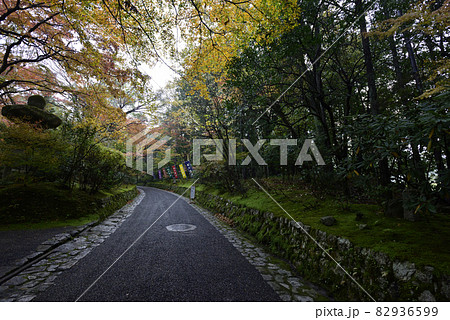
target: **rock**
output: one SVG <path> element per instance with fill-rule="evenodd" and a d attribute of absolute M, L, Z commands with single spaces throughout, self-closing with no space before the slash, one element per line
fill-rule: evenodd
<path fill-rule="evenodd" d="M 312 302 L 314 301 L 313 298 L 312 298 L 308 296 L 295 295 L 295 300 L 298 302 Z"/>
<path fill-rule="evenodd" d="M 402 262 L 394 262 L 393 264 L 393 268 L 394 276 L 398 279 L 404 281 L 409 281 L 416 271 L 414 262 L 412 263 L 405 261 L 407 262 L 400 263 Z"/>
<path fill-rule="evenodd" d="M 296 278 L 288 278 L 288 281 L 290 285 L 294 288 L 299 288 L 303 286 L 303 284 Z"/>
<path fill-rule="evenodd" d="M 283 294 L 284 295 L 280 295 L 281 300 L 285 302 L 289 302 L 291 301 L 291 297 L 289 295 Z"/>
<path fill-rule="evenodd" d="M 32 260 L 33 260 L 43 254 L 41 253 L 43 252 L 34 252 L 27 256 L 26 257 L 27 262 L 31 261 Z"/>
<path fill-rule="evenodd" d="M 436 300 L 432 293 L 428 290 L 423 291 L 419 297 L 419 301 L 424 302 L 436 302 Z"/>
<path fill-rule="evenodd" d="M 447 279 L 445 279 L 441 284 L 441 293 L 447 298 L 445 299 L 450 299 L 450 281 Z"/>
<path fill-rule="evenodd" d="M 351 246 L 351 242 L 347 239 L 343 238 L 338 238 L 337 243 L 339 250 L 348 250 L 350 247 Z"/>
<path fill-rule="evenodd" d="M 16 276 L 10 279 L 6 282 L 3 284 L 6 286 L 15 286 L 20 285 L 26 282 L 28 280 L 23 276 Z"/>
<path fill-rule="evenodd" d="M 27 101 L 28 105 L 34 106 L 40 109 L 44 109 L 46 105 L 46 101 L 45 98 L 39 95 L 33 95 L 29 97 Z"/>
<path fill-rule="evenodd" d="M 415 278 L 419 281 L 426 284 L 431 284 L 433 279 L 433 273 L 434 269 L 435 268 L 426 266 L 423 271 L 417 271 L 415 275 Z"/>
<path fill-rule="evenodd" d="M 21 297 L 16 301 L 21 302 L 28 302 L 34 299 L 36 297 L 33 295 L 26 295 Z"/>
<path fill-rule="evenodd" d="M 377 252 L 374 256 L 374 258 L 379 265 L 383 266 L 388 264 L 389 258 L 385 253 Z"/>
<path fill-rule="evenodd" d="M 332 216 L 324 216 L 326 217 L 322 217 L 320 220 L 321 223 L 327 226 L 332 226 L 337 224 L 337 220 Z"/>
<path fill-rule="evenodd" d="M 358 226 L 359 230 L 363 230 L 368 229 L 368 225 L 366 224 L 359 224 Z"/>

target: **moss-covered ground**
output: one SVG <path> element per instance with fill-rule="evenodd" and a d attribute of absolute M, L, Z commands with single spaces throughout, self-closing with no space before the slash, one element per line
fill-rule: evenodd
<path fill-rule="evenodd" d="M 430 265 L 445 273 L 450 274 L 450 215 L 442 213 L 423 217 L 420 221 L 412 222 L 403 219 L 384 216 L 382 209 L 379 205 L 362 203 L 351 203 L 332 196 L 314 193 L 305 186 L 291 183 L 272 178 L 261 181 L 262 185 L 284 209 L 296 220 L 331 234 L 347 238 L 357 246 L 368 248 L 388 254 L 390 257 L 413 262 L 419 266 Z M 278 216 L 288 217 L 278 205 L 251 181 L 246 183 L 247 190 L 246 194 L 233 194 L 221 191 L 208 185 L 196 184 L 196 190 L 210 193 L 226 198 L 237 204 L 267 212 L 271 212 Z M 320 217 L 332 215 L 339 221 L 336 226 L 326 226 L 320 223 Z M 193 181 L 178 181 L 178 186 L 189 187 Z M 365 229 L 360 229 L 360 225 L 367 225 Z"/>
<path fill-rule="evenodd" d="M 107 215 L 119 205 L 123 205 L 127 201 L 119 196 L 123 193 L 135 189 L 135 185 L 125 185 L 107 190 L 103 190 L 95 194 L 90 194 L 84 191 L 78 189 L 68 190 L 51 183 L 39 183 L 27 185 L 12 185 L 4 187 L 0 187 L 0 230 L 39 229 L 67 226 L 79 226 L 96 220 Z M 102 199 L 117 196 L 116 202 L 105 207 L 102 203 Z"/>

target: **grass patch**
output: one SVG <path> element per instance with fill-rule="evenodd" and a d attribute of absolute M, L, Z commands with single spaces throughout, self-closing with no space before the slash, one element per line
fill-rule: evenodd
<path fill-rule="evenodd" d="M 440 214 L 425 217 L 420 221 L 412 222 L 402 219 L 387 217 L 383 215 L 381 206 L 372 204 L 348 203 L 334 197 L 314 194 L 304 186 L 285 183 L 280 183 L 279 179 L 273 178 L 263 181 L 263 186 L 295 220 L 300 221 L 317 229 L 325 231 L 330 234 L 344 237 L 353 242 L 356 246 L 363 247 L 386 253 L 392 258 L 414 262 L 419 266 L 430 265 L 445 273 L 450 274 L 450 252 L 447 247 L 450 240 L 450 215 Z M 230 200 L 235 203 L 266 212 L 271 212 L 278 216 L 287 217 L 285 213 L 261 190 L 250 182 L 246 185 L 248 192 L 244 195 L 224 193 L 209 186 L 195 184 L 198 191 L 206 191 Z M 335 226 L 327 227 L 320 223 L 320 217 L 333 215 L 339 223 Z M 178 182 L 178 186 L 188 187 L 192 182 L 188 181 Z M 368 228 L 360 230 L 359 224 L 366 224 Z"/>
<path fill-rule="evenodd" d="M 104 198 L 111 197 L 132 190 L 136 187 L 132 185 L 122 186 L 108 190 L 104 190 L 92 195 L 81 190 L 75 189 L 71 191 L 62 188 L 52 183 L 38 183 L 40 184 L 20 185 L 13 185 L 0 188 L 0 230 L 39 229 L 69 226 L 79 226 L 99 219 L 99 214 L 104 214 L 104 206 L 102 202 Z"/>

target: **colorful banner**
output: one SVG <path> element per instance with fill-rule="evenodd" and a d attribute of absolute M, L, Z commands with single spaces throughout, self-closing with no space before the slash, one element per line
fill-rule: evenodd
<path fill-rule="evenodd" d="M 169 178 L 173 178 L 173 175 L 169 166 L 166 170 L 169 177 Z"/>
<path fill-rule="evenodd" d="M 185 164 L 188 171 L 191 177 L 193 176 L 193 169 L 191 165 L 190 161 L 185 161 Z"/>
<path fill-rule="evenodd" d="M 165 168 L 162 169 L 163 171 L 164 178 L 167 178 L 168 176 Z"/>
<path fill-rule="evenodd" d="M 181 174 L 182 174 L 182 177 L 186 179 L 187 178 L 186 175 L 183 165 L 184 164 L 180 164 L 179 166 Z"/>
<path fill-rule="evenodd" d="M 163 179 L 162 178 L 161 170 L 158 171 L 159 179 Z"/>
<path fill-rule="evenodd" d="M 173 164 L 172 168 L 175 178 L 178 179 L 178 175 L 177 172 L 175 164 L 174 166 Z"/>

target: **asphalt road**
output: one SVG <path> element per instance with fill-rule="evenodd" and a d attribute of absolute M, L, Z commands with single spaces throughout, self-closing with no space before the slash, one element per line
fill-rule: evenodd
<path fill-rule="evenodd" d="M 99 279 L 97 278 L 169 207 L 177 199 L 177 195 L 151 188 L 144 188 L 146 196 L 136 208 L 133 214 L 110 237 L 74 266 L 60 275 L 56 280 L 54 285 L 38 296 L 32 301 L 75 301 L 94 281 L 98 280 L 78 301 L 280 301 L 278 296 L 257 271 L 214 227 L 193 208 L 183 200 L 177 201 L 117 262 Z M 175 224 L 191 224 L 196 226 L 195 230 L 184 232 L 167 231 L 166 226 Z"/>

